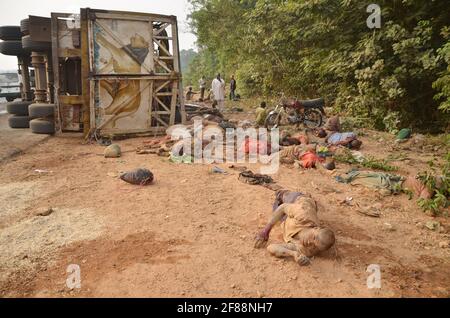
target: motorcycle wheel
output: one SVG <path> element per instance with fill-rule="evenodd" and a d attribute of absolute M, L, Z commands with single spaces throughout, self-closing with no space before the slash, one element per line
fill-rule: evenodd
<path fill-rule="evenodd" d="M 273 113 L 275 114 L 271 114 L 266 118 L 265 123 L 265 127 L 270 130 L 279 126 L 280 121 L 279 114 L 277 113 Z"/>
<path fill-rule="evenodd" d="M 309 128 L 317 128 L 321 126 L 322 124 L 322 115 L 320 111 L 316 109 L 309 109 L 305 111 L 304 118 L 304 124 Z"/>

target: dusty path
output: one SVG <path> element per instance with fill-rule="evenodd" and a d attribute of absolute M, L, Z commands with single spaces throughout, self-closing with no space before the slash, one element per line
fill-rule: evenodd
<path fill-rule="evenodd" d="M 273 192 L 263 187 L 244 184 L 237 180 L 237 173 L 224 164 L 219 165 L 228 171 L 229 175 L 211 174 L 211 165 L 173 164 L 156 155 L 136 155 L 133 150 L 146 138 L 139 138 L 119 141 L 124 155 L 117 159 L 106 159 L 102 157 L 103 147 L 95 144 L 84 145 L 81 138 L 75 134 L 52 138 L 0 165 L 0 201 L 3 207 L 0 216 L 0 296 L 48 296 L 52 297 L 81 296 L 219 297 L 223 296 L 262 297 L 347 297 L 351 296 L 370 297 L 432 296 L 445 297 L 450 296 L 450 248 L 439 248 L 439 242 L 449 240 L 449 223 L 447 218 L 436 218 L 442 224 L 440 232 L 422 227 L 426 222 L 434 219 L 420 211 L 413 200 L 409 201 L 406 196 L 383 197 L 373 192 L 336 183 L 330 174 L 316 170 L 304 171 L 283 167 L 274 177 L 278 184 L 293 190 L 310 192 L 319 203 L 321 220 L 337 232 L 337 258 L 334 250 L 314 259 L 310 267 L 301 267 L 290 261 L 269 257 L 266 251 L 253 249 L 253 238 L 256 231 L 264 225 L 270 215 Z M 126 184 L 116 177 L 117 172 L 145 166 L 154 172 L 157 181 L 152 185 L 143 187 Z M 380 218 L 372 218 L 357 213 L 355 207 L 337 203 L 349 196 L 353 197 L 353 202 L 364 206 L 378 204 L 382 214 Z M 81 289 L 72 291 L 66 288 L 66 269 L 69 264 L 78 264 L 81 269 Z M 371 264 L 380 264 L 382 288 L 378 290 L 366 288 L 367 268 Z M 375 138 L 363 137 L 365 152 L 385 156 L 389 150 Z M 426 158 L 416 156 L 407 163 L 399 162 L 403 174 L 425 167 Z M 35 215 L 51 206 L 55 211 L 47 216 Z M 282 240 L 278 226 L 270 240 Z M 338 171 L 345 171 L 350 166 L 340 165 Z M 35 169 L 48 170 L 38 174 Z"/>

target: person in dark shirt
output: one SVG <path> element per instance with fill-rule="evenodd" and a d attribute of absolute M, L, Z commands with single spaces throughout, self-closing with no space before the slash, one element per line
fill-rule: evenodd
<path fill-rule="evenodd" d="M 236 96 L 235 94 L 236 86 L 236 81 L 234 77 L 234 75 L 231 76 L 230 85 L 230 97 L 229 95 L 230 100 L 235 100 Z"/>

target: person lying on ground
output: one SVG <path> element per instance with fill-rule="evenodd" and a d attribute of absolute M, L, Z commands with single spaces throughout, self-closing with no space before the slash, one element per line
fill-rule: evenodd
<path fill-rule="evenodd" d="M 282 131 L 280 135 L 280 145 L 283 146 L 299 145 L 302 144 L 304 145 L 309 144 L 309 138 L 304 134 L 296 133 L 298 134 L 292 135 L 286 131 Z"/>
<path fill-rule="evenodd" d="M 344 146 L 353 149 L 357 150 L 361 147 L 362 143 L 358 138 L 357 140 L 357 135 L 353 132 L 330 132 L 328 135 L 325 129 L 321 128 L 316 132 L 316 136 L 320 138 L 325 138 L 325 142 L 330 146 Z"/>
<path fill-rule="evenodd" d="M 305 151 L 299 158 L 300 163 L 303 168 L 307 169 L 311 168 L 315 168 L 318 163 L 325 161 L 325 159 L 318 156 L 316 152 L 316 144 L 310 144 L 306 146 Z"/>
<path fill-rule="evenodd" d="M 278 258 L 291 257 L 300 265 L 306 265 L 310 263 L 310 258 L 318 254 L 331 248 L 335 243 L 335 236 L 333 231 L 327 228 L 320 226 L 317 214 L 317 204 L 310 196 L 296 192 L 281 190 L 282 192 L 278 192 L 276 201 L 274 207 L 281 203 L 276 209 L 270 221 L 263 230 L 258 233 L 255 240 L 255 248 L 263 248 L 267 243 L 271 230 L 278 222 L 282 222 L 282 226 L 284 243 L 270 244 L 267 248 L 270 254 Z"/>
<path fill-rule="evenodd" d="M 385 172 L 363 171 L 353 170 L 345 174 L 335 177 L 338 182 L 346 183 L 357 186 L 362 186 L 379 190 L 384 194 L 396 194 L 402 192 L 410 193 L 420 198 L 427 199 L 431 198 L 433 194 L 421 180 L 416 177 L 412 176 L 405 177 L 393 174 L 383 173 Z M 438 185 L 442 183 L 441 177 L 435 177 L 436 183 Z"/>

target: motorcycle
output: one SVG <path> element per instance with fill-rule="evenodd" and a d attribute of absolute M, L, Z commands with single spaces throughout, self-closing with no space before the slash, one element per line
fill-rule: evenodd
<path fill-rule="evenodd" d="M 319 99 L 305 100 L 293 100 L 289 102 L 283 99 L 276 106 L 268 115 L 265 121 L 265 127 L 269 129 L 277 128 L 281 125 L 288 124 L 296 125 L 297 127 L 302 123 L 309 128 L 317 128 L 322 125 L 323 117 L 321 116 L 325 115 L 324 107 L 325 103 L 323 98 L 317 98 Z"/>

